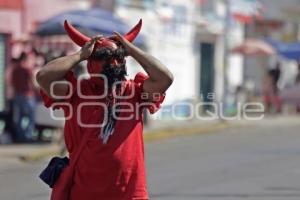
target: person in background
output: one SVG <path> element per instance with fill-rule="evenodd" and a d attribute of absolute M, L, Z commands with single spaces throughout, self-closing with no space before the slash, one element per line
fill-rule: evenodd
<path fill-rule="evenodd" d="M 298 72 L 296 78 L 295 83 L 298 84 L 300 83 L 300 59 L 298 62 Z"/>
<path fill-rule="evenodd" d="M 14 68 L 11 74 L 11 78 L 12 86 L 14 91 L 13 104 L 13 121 L 15 126 L 16 142 L 22 143 L 23 142 L 32 142 L 32 134 L 34 130 L 35 123 L 34 112 L 35 103 L 33 77 L 33 68 L 28 66 L 27 58 L 28 60 L 27 54 L 23 52 L 20 56 L 17 64 Z"/>
<path fill-rule="evenodd" d="M 299 85 L 300 83 L 300 59 L 297 64 L 298 64 L 298 70 L 297 75 L 295 81 L 295 85 Z M 296 112 L 299 113 L 300 113 L 300 104 L 296 105 Z"/>
<path fill-rule="evenodd" d="M 280 64 L 278 61 L 274 69 L 269 69 L 267 72 L 266 76 L 264 77 L 263 84 L 264 101 L 267 113 L 272 111 L 276 113 L 282 112 L 281 111 L 281 101 L 278 94 L 279 91 L 278 86 L 278 82 L 280 78 L 281 72 L 280 68 Z"/>
<path fill-rule="evenodd" d="M 280 64 L 281 63 L 277 62 L 275 68 L 269 70 L 268 72 L 270 76 L 272 79 L 272 83 L 274 91 L 276 94 L 278 91 L 278 82 L 280 78 L 281 74 Z"/>

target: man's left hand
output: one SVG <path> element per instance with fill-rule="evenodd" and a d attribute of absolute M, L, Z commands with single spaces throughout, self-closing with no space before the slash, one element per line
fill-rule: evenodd
<path fill-rule="evenodd" d="M 130 42 L 119 33 L 118 32 L 114 32 L 114 35 L 109 38 L 111 39 L 121 43 L 122 45 L 126 50 L 129 55 L 131 55 L 131 51 L 132 47 L 133 44 Z"/>

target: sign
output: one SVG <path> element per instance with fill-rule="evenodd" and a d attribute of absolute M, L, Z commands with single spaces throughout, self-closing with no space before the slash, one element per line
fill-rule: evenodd
<path fill-rule="evenodd" d="M 260 19 L 262 18 L 263 8 L 263 4 L 258 0 L 229 0 L 230 6 L 230 10 L 232 14 L 235 19 L 236 20 L 243 23 L 251 23 L 255 17 L 256 18 Z"/>

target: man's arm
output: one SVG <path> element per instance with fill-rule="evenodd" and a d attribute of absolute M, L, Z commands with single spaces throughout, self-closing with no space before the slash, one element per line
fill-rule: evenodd
<path fill-rule="evenodd" d="M 41 70 L 37 72 L 36 77 L 36 79 L 38 83 L 45 93 L 50 97 L 54 98 L 54 95 L 55 94 L 55 96 L 62 96 L 67 94 L 68 90 L 68 85 L 66 84 L 55 84 L 55 86 L 52 92 L 55 93 L 51 94 L 51 84 L 52 84 L 56 81 L 60 81 L 64 80 L 64 77 L 67 73 L 70 70 L 80 62 L 86 59 L 92 54 L 94 46 L 97 40 L 101 39 L 102 36 L 96 36 L 98 37 L 94 37 L 91 41 L 87 42 L 85 46 L 78 52 L 74 54 L 59 58 L 52 61 L 46 64 Z"/>
<path fill-rule="evenodd" d="M 121 35 L 119 33 L 115 32 L 115 36 L 112 38 L 121 42 L 126 49 L 129 54 L 130 55 L 140 64 L 147 73 L 149 75 L 149 79 L 145 80 L 144 84 L 143 85 L 143 92 L 145 92 L 149 94 L 150 99 L 153 99 L 153 95 L 154 93 L 158 93 L 162 94 L 169 88 L 172 83 L 174 78 L 173 77 L 172 73 L 158 60 L 149 54 L 143 51 L 128 41 Z"/>

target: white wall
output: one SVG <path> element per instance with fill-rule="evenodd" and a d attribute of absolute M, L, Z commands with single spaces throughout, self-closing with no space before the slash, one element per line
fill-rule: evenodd
<path fill-rule="evenodd" d="M 141 10 L 126 8 L 118 8 L 116 11 L 118 15 L 127 20 L 130 24 L 134 25 L 138 20 L 139 18 L 143 18 L 143 27 L 141 32 L 145 37 L 147 42 L 148 52 L 163 62 L 170 70 L 174 75 L 175 79 L 173 84 L 167 92 L 167 96 L 164 103 L 168 104 L 181 99 L 192 98 L 196 96 L 196 61 L 196 57 L 193 51 L 193 40 L 194 28 L 191 22 L 193 9 L 192 0 L 190 4 L 182 1 L 172 2 L 172 5 L 182 5 L 186 7 L 186 22 L 175 27 L 170 22 L 165 22 L 168 17 L 176 14 L 172 8 L 160 7 L 159 0 L 155 10 Z M 128 64 L 128 69 L 131 76 L 141 69 L 136 63 L 129 61 Z M 166 20 L 162 20 L 163 17 Z"/>

